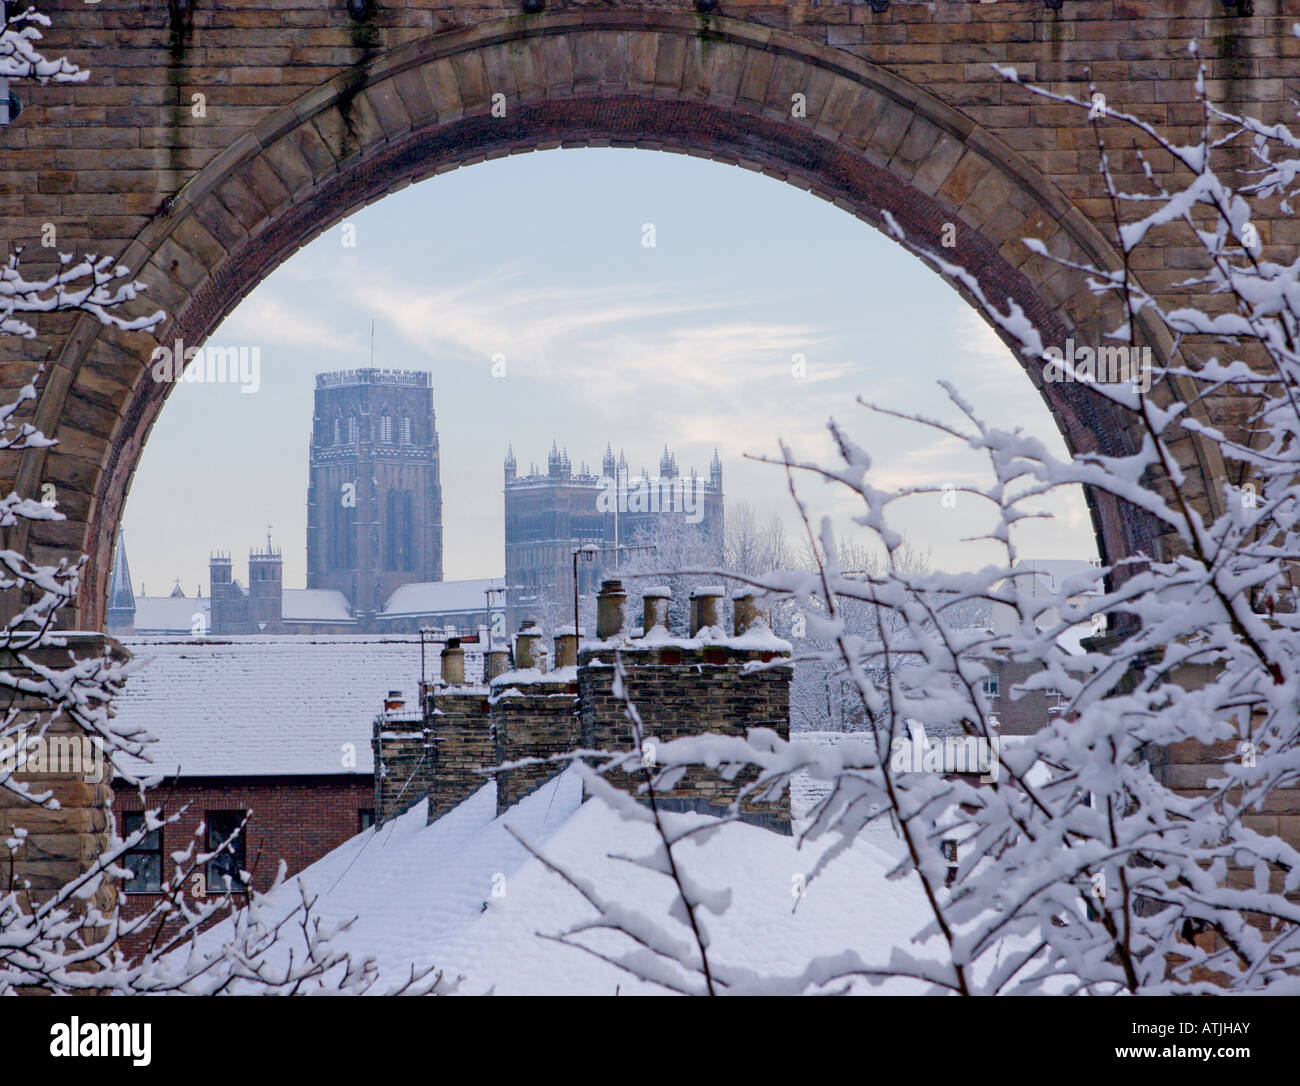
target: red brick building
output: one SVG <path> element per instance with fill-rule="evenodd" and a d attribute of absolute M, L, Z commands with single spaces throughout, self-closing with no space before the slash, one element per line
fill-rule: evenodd
<path fill-rule="evenodd" d="M 198 899 L 230 877 L 235 888 L 243 886 L 242 870 L 253 889 L 264 890 L 274 881 L 281 859 L 291 877 L 369 825 L 373 817 L 373 758 L 369 741 L 372 718 L 389 690 L 405 690 L 414 699 L 421 676 L 421 647 L 418 637 L 264 637 L 143 639 L 125 642 L 140 666 L 116 704 L 117 723 L 150 734 L 148 760 L 118 759 L 113 811 L 120 834 L 140 827 L 144 810 L 184 811 L 179 821 L 154 832 L 123 863 L 135 876 L 122 887 L 125 916 L 139 916 L 160 898 L 159 887 L 176 872 L 173 854 L 189 848 L 199 832 L 197 851 L 206 851 L 236 833 L 234 856 L 222 855 L 192 872 L 185 893 Z M 145 937 L 123 941 L 126 953 L 140 950 Z"/>

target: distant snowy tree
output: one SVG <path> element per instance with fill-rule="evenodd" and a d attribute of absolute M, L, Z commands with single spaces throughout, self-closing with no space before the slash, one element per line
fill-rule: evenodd
<path fill-rule="evenodd" d="M 790 692 L 791 731 L 856 731 L 870 726 L 851 676 L 833 650 L 834 644 L 824 633 L 824 620 L 829 617 L 820 597 L 814 591 L 795 599 L 795 608 L 784 607 L 774 629 L 793 644 L 795 665 Z M 910 661 L 904 658 L 888 659 L 884 650 L 886 628 L 895 634 L 904 620 L 894 612 L 859 599 L 840 598 L 838 620 L 842 633 L 854 639 L 868 674 L 878 686 L 886 682 L 888 669 L 906 669 Z M 800 565 L 813 571 L 829 559 L 837 564 L 848 578 L 879 576 L 886 566 L 881 554 L 860 543 L 840 538 L 832 540 L 829 557 L 811 540 L 806 540 Z M 899 567 L 918 574 L 929 568 L 928 559 L 905 542 L 897 549 Z"/>

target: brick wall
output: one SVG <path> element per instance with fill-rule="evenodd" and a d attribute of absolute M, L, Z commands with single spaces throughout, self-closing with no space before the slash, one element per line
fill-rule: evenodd
<path fill-rule="evenodd" d="M 148 792 L 143 803 L 137 790 L 120 782 L 113 789 L 113 812 L 120 833 L 124 814 L 161 807 L 165 813 L 174 813 L 189 805 L 176 823 L 161 830 L 165 876 L 173 872 L 170 853 L 187 848 L 208 811 L 253 811 L 246 827 L 246 857 L 255 890 L 265 891 L 275 878 L 279 861 L 283 858 L 292 877 L 360 831 L 362 811 L 371 811 L 374 800 L 370 775 L 222 778 L 192 778 L 169 781 Z M 120 898 L 124 918 L 139 917 L 159 899 L 159 894 L 123 892 Z M 123 940 L 120 946 L 127 955 L 137 954 L 152 939 L 152 931 Z M 185 886 L 188 895 L 195 890 L 192 881 Z M 198 849 L 206 847 L 206 840 L 199 840 Z"/>
<path fill-rule="evenodd" d="M 1059 709 L 1069 700 L 1043 690 L 1017 691 L 1016 686 L 1025 682 L 1031 677 L 1044 671 L 1041 665 L 1022 663 L 1009 660 L 988 661 L 990 676 L 997 682 L 997 697 L 989 699 L 990 709 L 997 716 L 1000 735 L 1031 735 L 1046 726 L 1054 710 Z"/>
<path fill-rule="evenodd" d="M 532 681 L 525 685 L 513 685 L 508 672 L 493 681 L 494 695 L 491 706 L 491 719 L 495 740 L 495 757 L 498 764 L 530 757 L 543 758 L 571 751 L 579 747 L 578 686 L 576 675 L 566 674 L 553 681 Z M 499 815 L 563 769 L 558 765 L 536 765 L 498 773 L 497 808 Z"/>
<path fill-rule="evenodd" d="M 539 671 L 510 672 L 493 679 L 490 696 L 482 686 L 439 687 L 430 700 L 426 734 L 434 752 L 428 786 L 430 822 L 437 819 L 475 792 L 488 780 L 481 770 L 523 758 L 545 758 L 581 747 L 631 750 L 631 736 L 621 703 L 612 694 L 612 648 L 584 648 L 577 669 L 567 668 L 544 677 Z M 648 648 L 631 642 L 625 650 L 630 692 L 646 725 L 646 737 L 662 742 L 708 732 L 742 736 L 749 727 L 767 727 L 788 738 L 790 665 L 746 673 L 745 664 L 772 661 L 776 653 L 714 645 Z M 694 768 L 661 795 L 665 809 L 689 809 L 720 813 L 734 798 L 739 785 L 754 780 L 753 770 L 726 782 L 718 772 Z M 496 773 L 498 815 L 561 771 L 558 765 L 535 765 Z M 746 803 L 745 820 L 790 832 L 789 795 L 774 804 Z M 426 733 L 405 724 L 406 731 L 387 756 L 394 765 L 415 765 L 424 747 Z M 376 779 L 377 809 L 383 818 L 397 785 L 382 786 Z M 635 791 L 642 777 L 620 773 L 609 776 L 619 786 Z"/>
<path fill-rule="evenodd" d="M 375 717 L 372 735 L 372 748 L 374 756 L 373 807 L 378 821 L 383 822 L 400 814 L 427 796 L 434 773 L 434 754 L 424 718 L 411 712 L 385 713 Z"/>
<path fill-rule="evenodd" d="M 431 699 L 432 710 L 428 717 L 433 754 L 433 766 L 428 788 L 429 804 L 428 821 L 432 821 L 451 810 L 487 783 L 490 778 L 474 771 L 495 765 L 495 746 L 489 713 L 488 692 L 485 687 L 441 687 Z"/>
<path fill-rule="evenodd" d="M 35 792 L 48 792 L 58 805 L 58 809 L 43 808 L 16 796 L 10 789 L 0 788 L 0 843 L 12 836 L 14 829 L 26 830 L 26 838 L 14 853 L 5 848 L 0 874 L 3 886 L 25 887 L 32 901 L 40 901 L 90 869 L 111 841 L 108 813 L 112 799 L 112 767 L 107 757 L 101 757 L 98 771 L 91 774 L 14 774 Z M 99 634 L 65 634 L 66 648 L 29 649 L 23 657 L 42 667 L 65 668 L 75 660 L 85 660 L 106 654 L 120 661 L 128 660 L 131 654 L 115 640 Z M 86 903 L 104 912 L 110 911 L 116 898 L 116 883 L 106 878 Z M 85 741 L 81 728 L 64 717 L 50 721 L 46 735 Z M 0 652 L 0 669 L 20 679 L 34 677 L 31 669 L 11 652 Z M 10 697 L 9 707 L 18 711 L 17 724 L 29 715 L 22 712 L 25 702 L 22 697 Z M 49 720 L 47 714 L 29 719 Z"/>
<path fill-rule="evenodd" d="M 775 654 L 720 646 L 651 648 L 632 644 L 623 650 L 627 673 L 627 693 L 642 718 L 645 738 L 664 742 L 708 732 L 742 736 L 749 727 L 769 727 L 786 739 L 789 735 L 789 685 L 792 672 L 789 665 L 748 673 L 742 669 L 749 662 L 770 661 Z M 612 694 L 613 650 L 584 648 L 579 657 L 579 680 L 582 746 L 623 752 L 634 749 L 632 732 L 621 701 Z M 662 794 L 666 808 L 706 810 L 716 813 L 735 799 L 738 787 L 755 779 L 756 771 L 747 769 L 728 782 L 716 771 L 692 767 L 672 789 Z M 743 808 L 745 820 L 790 833 L 789 792 L 774 804 L 746 803 Z M 640 775 L 611 774 L 609 780 L 632 791 L 641 783 Z"/>

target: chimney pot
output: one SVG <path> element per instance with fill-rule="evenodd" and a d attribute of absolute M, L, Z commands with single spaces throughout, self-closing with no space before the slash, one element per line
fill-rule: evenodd
<path fill-rule="evenodd" d="M 643 590 L 643 612 L 642 637 L 648 635 L 651 630 L 657 626 L 662 626 L 666 632 L 669 628 L 669 608 L 671 596 L 670 589 L 664 586 L 651 586 Z"/>
<path fill-rule="evenodd" d="M 763 623 L 763 618 L 756 601 L 757 594 L 752 590 L 747 589 L 736 592 L 733 598 L 733 627 L 734 635 L 738 637 L 742 635 L 752 628 Z"/>
<path fill-rule="evenodd" d="M 516 636 L 515 645 L 515 665 L 518 670 L 529 670 L 540 666 L 539 655 L 537 651 L 537 644 L 540 640 L 541 634 L 530 620 L 524 623 Z"/>
<path fill-rule="evenodd" d="M 597 598 L 597 625 L 596 636 L 598 640 L 607 640 L 618 636 L 623 632 L 625 617 L 626 594 L 620 581 L 615 579 L 602 581 Z"/>
<path fill-rule="evenodd" d="M 465 656 L 459 638 L 453 637 L 448 639 L 446 645 L 441 654 L 441 661 L 442 677 L 444 684 L 453 686 L 465 684 Z"/>
<path fill-rule="evenodd" d="M 578 642 L 583 632 L 580 628 L 575 632 L 573 626 L 564 627 L 557 631 L 554 641 L 554 660 L 556 669 L 576 666 Z"/>
<path fill-rule="evenodd" d="M 503 648 L 496 648 L 486 653 L 486 668 L 488 681 L 506 672 L 508 668 L 508 651 Z"/>
<path fill-rule="evenodd" d="M 722 602 L 724 591 L 721 586 L 700 586 L 691 591 L 691 607 L 690 637 L 695 638 L 702 628 L 722 626 Z"/>

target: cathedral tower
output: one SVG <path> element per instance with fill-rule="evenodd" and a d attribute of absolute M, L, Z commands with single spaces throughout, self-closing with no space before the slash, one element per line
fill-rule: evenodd
<path fill-rule="evenodd" d="M 307 588 L 339 589 L 348 598 L 361 628 L 366 628 L 392 592 L 402 584 L 443 580 L 442 500 L 439 471 L 439 450 L 430 373 L 362 369 L 317 375 L 308 496 Z"/>

